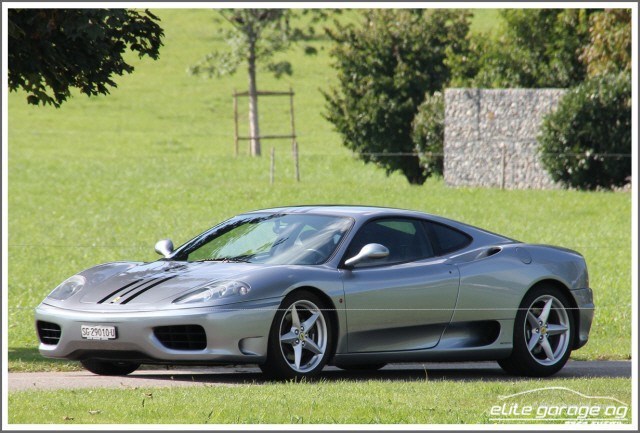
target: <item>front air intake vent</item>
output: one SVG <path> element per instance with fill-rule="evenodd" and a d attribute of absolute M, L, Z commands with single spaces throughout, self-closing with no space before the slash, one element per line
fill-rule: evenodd
<path fill-rule="evenodd" d="M 207 345 L 206 334 L 202 326 L 198 325 L 175 325 L 154 328 L 154 334 L 161 344 L 170 349 L 192 351 L 205 349 Z"/>
<path fill-rule="evenodd" d="M 53 345 L 57 345 L 60 339 L 61 335 L 61 329 L 59 325 L 53 323 L 41 321 L 37 321 L 37 330 L 39 338 L 42 344 Z"/>

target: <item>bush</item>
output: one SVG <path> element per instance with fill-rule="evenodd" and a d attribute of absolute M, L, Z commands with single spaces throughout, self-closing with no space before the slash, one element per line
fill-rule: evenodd
<path fill-rule="evenodd" d="M 571 187 L 582 189 L 610 188 L 624 185 L 631 174 L 631 87 L 630 74 L 616 75 L 603 75 L 588 80 L 568 92 L 561 101 L 557 110 L 546 117 L 543 123 L 539 139 L 542 162 L 553 179 Z"/>
<path fill-rule="evenodd" d="M 428 177 L 432 175 L 443 176 L 443 164 L 444 158 L 443 154 L 444 132 L 444 100 L 442 92 L 435 92 L 433 95 L 427 94 L 423 103 L 418 107 L 418 111 L 413 122 L 413 131 L 412 138 L 415 145 L 415 149 L 419 156 L 420 164 L 423 169 L 426 176 Z"/>
<path fill-rule="evenodd" d="M 337 72 L 337 84 L 324 94 L 327 102 L 326 117 L 342 137 L 344 144 L 366 162 L 371 162 L 385 169 L 388 174 L 399 170 L 411 184 L 423 184 L 426 178 L 417 156 L 412 138 L 412 122 L 425 94 L 440 90 L 448 83 L 451 75 L 449 69 L 445 64 L 445 57 L 465 51 L 469 12 L 440 9 L 434 10 L 378 9 L 365 12 L 365 21 L 362 26 L 339 26 L 328 33 L 335 44 L 331 52 Z"/>

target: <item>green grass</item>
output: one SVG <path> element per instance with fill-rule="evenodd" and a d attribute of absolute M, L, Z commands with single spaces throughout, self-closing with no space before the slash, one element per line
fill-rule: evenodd
<path fill-rule="evenodd" d="M 159 238 L 170 237 L 178 244 L 227 217 L 246 210 L 279 205 L 321 203 L 369 204 L 417 209 L 457 219 L 528 242 L 549 243 L 576 249 L 586 255 L 597 307 L 590 343 L 572 356 L 576 359 L 625 359 L 630 357 L 631 315 L 631 198 L 629 193 L 558 191 L 504 191 L 488 189 L 449 189 L 440 180 L 431 180 L 421 187 L 410 186 L 401 175 L 385 176 L 384 171 L 358 161 L 341 145 L 340 138 L 322 116 L 324 102 L 321 93 L 334 80 L 335 72 L 330 68 L 329 43 L 323 39 L 311 42 L 318 48 L 318 56 L 305 56 L 300 46 L 285 55 L 294 65 L 294 76 L 279 81 L 262 72 L 259 77 L 260 90 L 294 89 L 302 182 L 293 181 L 293 164 L 288 140 L 262 142 L 267 155 L 272 145 L 276 150 L 276 184 L 269 185 L 269 157 L 255 158 L 246 157 L 246 142 L 239 157 L 233 157 L 232 89 L 246 89 L 246 74 L 210 80 L 186 75 L 185 68 L 222 43 L 216 38 L 210 10 L 161 10 L 157 11 L 167 36 L 158 61 L 132 59 L 137 71 L 117 79 L 118 85 L 109 96 L 91 97 L 76 95 L 60 108 L 27 106 L 24 93 L 9 94 L 9 251 L 8 312 L 9 368 L 13 371 L 77 369 L 75 364 L 43 360 L 37 353 L 37 341 L 33 324 L 33 309 L 60 281 L 84 268 L 112 260 L 154 260 L 153 244 Z M 266 134 L 288 133 L 288 101 L 265 97 L 260 103 L 262 132 Z"/>
<path fill-rule="evenodd" d="M 563 387 L 591 396 L 613 397 L 628 405 L 631 401 L 631 382 L 627 379 L 610 379 L 595 378 L 585 381 L 580 379 L 532 380 L 506 382 L 428 381 L 338 381 L 334 382 L 245 384 L 226 386 L 200 386 L 193 388 L 162 388 L 70 390 L 13 392 L 9 396 L 9 423 L 14 424 L 206 424 L 335 424 L 475 424 L 498 423 L 490 413 L 491 407 L 505 403 L 530 404 L 537 412 L 542 405 L 607 405 L 612 401 L 604 399 L 588 400 L 565 390 L 547 390 L 503 400 L 499 397 L 546 387 Z M 623 421 L 629 424 L 631 410 Z"/>

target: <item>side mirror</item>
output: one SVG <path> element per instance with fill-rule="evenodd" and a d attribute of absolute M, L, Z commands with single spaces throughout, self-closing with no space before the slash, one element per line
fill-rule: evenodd
<path fill-rule="evenodd" d="M 345 261 L 345 265 L 350 267 L 355 265 L 360 262 L 366 259 L 378 259 L 387 257 L 389 254 L 388 248 L 380 244 L 375 243 L 371 243 L 364 246 L 357 255 Z"/>
<path fill-rule="evenodd" d="M 174 250 L 174 246 L 172 241 L 169 239 L 165 239 L 163 240 L 159 240 L 155 245 L 155 251 L 159 254 L 163 256 L 164 258 L 168 258 L 172 254 Z"/>

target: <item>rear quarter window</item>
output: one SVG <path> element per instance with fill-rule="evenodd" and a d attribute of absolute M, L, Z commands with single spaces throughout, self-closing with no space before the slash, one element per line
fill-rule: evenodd
<path fill-rule="evenodd" d="M 446 254 L 463 248 L 467 246 L 471 243 L 472 239 L 470 236 L 454 228 L 442 224 L 429 221 L 425 221 L 425 227 L 431 241 L 433 243 L 438 255 Z"/>

